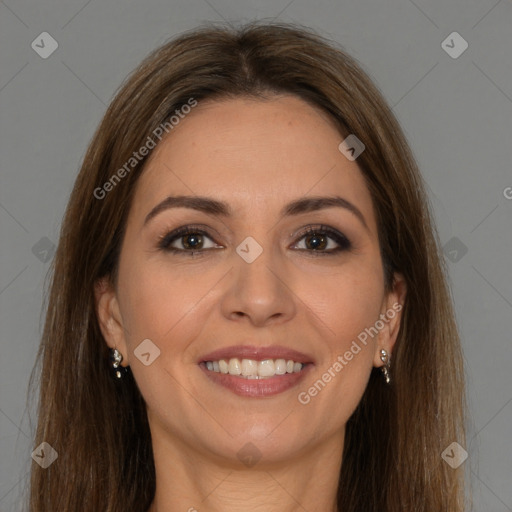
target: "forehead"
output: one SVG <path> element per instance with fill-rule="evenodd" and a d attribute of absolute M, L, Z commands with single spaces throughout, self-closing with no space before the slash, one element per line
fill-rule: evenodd
<path fill-rule="evenodd" d="M 294 96 L 283 96 L 265 100 L 242 98 L 201 102 L 181 120 L 153 151 L 139 180 L 134 203 L 137 214 L 143 215 L 155 204 L 169 195 L 187 194 L 209 196 L 230 203 L 235 211 L 249 209 L 261 211 L 263 205 L 269 213 L 281 208 L 283 204 L 306 195 L 337 194 L 356 204 L 371 221 L 373 215 L 371 199 L 362 174 L 356 163 L 349 160 L 337 149 L 343 137 L 327 114 Z"/>

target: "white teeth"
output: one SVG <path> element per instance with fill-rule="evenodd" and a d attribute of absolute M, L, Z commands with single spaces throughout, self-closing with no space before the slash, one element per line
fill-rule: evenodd
<path fill-rule="evenodd" d="M 268 359 L 260 361 L 249 359 L 242 359 L 241 361 L 237 358 L 232 358 L 227 361 L 224 359 L 217 361 L 206 361 L 206 368 L 210 371 L 237 376 L 248 379 L 253 379 L 268 378 L 277 375 L 284 375 L 287 373 L 297 373 L 301 371 L 304 365 L 303 364 L 292 360 L 278 359 L 274 360 Z"/>
<path fill-rule="evenodd" d="M 220 372 L 224 374 L 230 373 L 229 372 L 229 367 L 228 363 L 224 360 L 219 360 L 219 364 Z"/>
<path fill-rule="evenodd" d="M 282 375 L 286 373 L 287 369 L 287 365 L 285 360 L 283 359 L 277 359 L 275 362 L 275 373 L 278 375 Z"/>
<path fill-rule="evenodd" d="M 253 360 L 247 359 L 243 359 L 242 362 L 242 369 L 241 374 L 244 376 L 253 377 L 258 375 L 258 362 Z"/>
<path fill-rule="evenodd" d="M 229 360 L 229 366 L 228 364 L 229 374 L 232 375 L 240 375 L 242 371 L 241 370 L 241 366 L 240 362 L 238 358 L 233 358 Z"/>
<path fill-rule="evenodd" d="M 258 363 L 258 375 L 261 377 L 269 377 L 275 375 L 275 364 L 273 360 L 263 360 Z"/>

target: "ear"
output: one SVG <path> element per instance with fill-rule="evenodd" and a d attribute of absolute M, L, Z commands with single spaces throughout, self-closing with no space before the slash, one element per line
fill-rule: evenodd
<path fill-rule="evenodd" d="M 399 331 L 407 291 L 407 287 L 405 279 L 401 273 L 395 273 L 393 280 L 392 289 L 385 297 L 381 311 L 380 319 L 385 326 L 379 332 L 378 340 L 374 357 L 374 367 L 382 367 L 383 363 L 380 358 L 380 350 L 384 349 L 391 358 L 392 353 Z"/>
<path fill-rule="evenodd" d="M 129 362 L 128 352 L 122 318 L 116 294 L 109 277 L 104 277 L 97 281 L 94 287 L 96 311 L 98 322 L 104 338 L 107 344 L 111 348 L 116 348 L 121 352 L 123 359 L 121 366 L 128 366 Z"/>

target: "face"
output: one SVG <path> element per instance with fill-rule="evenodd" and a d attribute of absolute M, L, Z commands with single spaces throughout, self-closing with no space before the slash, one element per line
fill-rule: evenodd
<path fill-rule="evenodd" d="M 374 207 L 357 161 L 350 161 L 337 149 L 343 138 L 326 115 L 296 97 L 282 96 L 267 100 L 236 99 L 201 103 L 155 148 L 137 185 L 120 254 L 118 281 L 115 289 L 104 283 L 97 290 L 98 315 L 107 344 L 120 350 L 146 402 L 153 439 L 176 448 L 185 447 L 204 457 L 236 460 L 238 451 L 249 442 L 255 445 L 263 460 L 272 461 L 299 456 L 331 439 L 342 439 L 346 423 L 361 399 L 373 366 L 382 366 L 378 349 L 391 351 L 396 338 L 405 289 L 400 275 L 392 292 L 386 295 Z M 257 372 L 262 378 L 247 378 Z"/>

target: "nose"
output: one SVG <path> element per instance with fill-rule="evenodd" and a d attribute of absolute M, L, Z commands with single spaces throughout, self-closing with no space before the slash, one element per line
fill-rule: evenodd
<path fill-rule="evenodd" d="M 248 263 L 236 254 L 234 256 L 234 268 L 231 270 L 227 288 L 221 300 L 221 309 L 224 316 L 230 320 L 248 322 L 257 327 L 273 324 L 285 323 L 294 317 L 296 312 L 297 299 L 292 290 L 292 285 L 289 281 L 284 265 L 279 265 L 276 257 L 272 257 L 272 251 L 266 249 L 253 263 Z"/>

